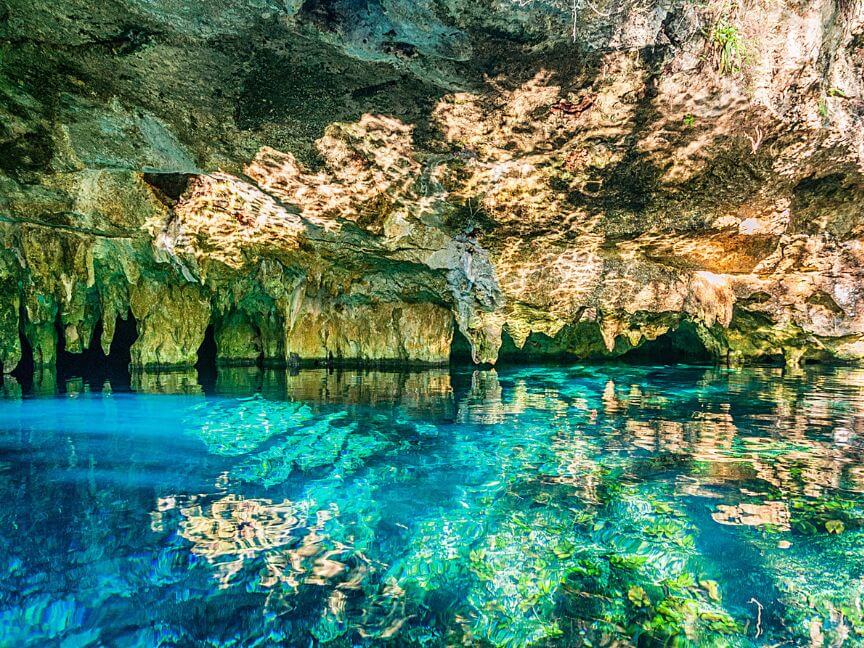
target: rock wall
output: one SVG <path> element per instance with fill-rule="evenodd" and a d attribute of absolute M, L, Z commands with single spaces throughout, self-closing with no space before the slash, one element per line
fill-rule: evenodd
<path fill-rule="evenodd" d="M 864 0 L 710 0 L 701 4 L 682 0 L 474 0 L 407 0 L 183 3 L 129 0 L 84 4 L 74 1 L 1 0 L 0 19 L 0 364 L 6 373 L 20 362 L 24 340 L 37 366 L 51 366 L 60 346 L 74 353 L 89 349 L 101 321 L 101 346 L 109 352 L 116 320 L 134 315 L 139 335 L 130 352 L 135 366 L 189 366 L 211 326 L 220 363 L 231 364 L 309 360 L 444 363 L 457 330 L 476 362 L 495 362 L 501 353 L 597 358 L 622 355 L 687 324 L 712 356 L 727 363 L 864 359 L 864 250 Z"/>

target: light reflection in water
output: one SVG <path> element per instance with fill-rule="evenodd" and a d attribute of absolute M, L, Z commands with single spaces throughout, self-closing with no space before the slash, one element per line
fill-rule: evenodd
<path fill-rule="evenodd" d="M 91 392 L 83 382 L 69 383 L 63 396 L 23 398 L 12 382 L 4 382 L 0 411 L 0 558 L 6 574 L 0 589 L 0 644 L 171 645 L 372 644 L 394 638 L 401 645 L 507 645 L 664 643 L 675 637 L 701 643 L 855 643 L 864 633 L 864 470 L 861 465 L 864 371 L 844 367 L 787 375 L 779 370 L 600 366 L 399 373 L 226 369 L 206 391 L 191 373 L 132 376 L 133 393 Z"/>

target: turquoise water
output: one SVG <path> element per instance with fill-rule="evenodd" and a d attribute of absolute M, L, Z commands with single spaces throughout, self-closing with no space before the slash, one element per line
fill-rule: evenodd
<path fill-rule="evenodd" d="M 864 371 L 838 368 L 791 374 L 772 369 L 601 366 L 595 367 L 535 367 L 407 373 L 225 370 L 203 390 L 194 374 L 133 377 L 130 392 L 71 381 L 62 394 L 24 395 L 7 379 L 0 412 L 0 645 L 127 646 L 504 645 L 856 645 L 863 636 L 864 518 Z"/>

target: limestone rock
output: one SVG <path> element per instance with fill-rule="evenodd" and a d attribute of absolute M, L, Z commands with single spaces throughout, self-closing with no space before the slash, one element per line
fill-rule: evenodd
<path fill-rule="evenodd" d="M 16 279 L 8 276 L 0 276 L 0 368 L 5 372 L 11 371 L 17 365 L 21 358 L 21 346 L 19 336 L 19 311 L 20 307 L 19 290 Z"/>
<path fill-rule="evenodd" d="M 413 362 L 439 364 L 448 362 L 453 333 L 453 317 L 449 310 L 438 305 L 437 304 L 382 304 L 335 308 L 330 307 L 304 306 L 286 330 L 285 348 L 287 353 L 305 359 L 326 359 L 370 361 Z"/>
<path fill-rule="evenodd" d="M 148 281 L 134 287 L 130 292 L 130 308 L 137 321 L 139 335 L 131 350 L 133 365 L 144 367 L 193 366 L 197 359 L 197 352 L 203 342 L 210 315 L 210 304 L 199 287 L 193 284 L 182 284 L 178 285 L 153 283 Z"/>
<path fill-rule="evenodd" d="M 261 333 L 245 313 L 235 311 L 217 320 L 214 333 L 218 360 L 221 364 L 234 365 L 255 364 L 262 354 Z"/>
<path fill-rule="evenodd" d="M 19 362 L 25 337 L 37 366 L 51 367 L 60 344 L 73 353 L 89 348 L 101 323 L 103 350 L 110 350 L 117 319 L 135 316 L 138 332 L 131 359 L 138 366 L 191 365 L 210 325 L 222 363 L 330 360 L 445 363 L 452 347 L 466 343 L 474 362 L 493 363 L 501 356 L 615 357 L 681 335 L 724 362 L 864 360 L 864 301 L 861 294 L 864 176 L 864 1 L 752 2 L 525 0 L 216 1 L 124 0 L 109 2 L 6 0 L 0 15 L 0 238 L 0 364 L 7 373 Z M 734 46 L 726 47 L 715 27 L 722 24 L 735 32 Z"/>

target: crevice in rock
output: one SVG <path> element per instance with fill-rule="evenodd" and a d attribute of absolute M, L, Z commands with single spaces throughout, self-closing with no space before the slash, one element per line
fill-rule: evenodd
<path fill-rule="evenodd" d="M 192 177 L 190 174 L 174 173 L 144 173 L 142 176 L 143 180 L 153 189 L 155 194 L 160 201 L 169 206 L 174 206 L 186 190 Z"/>
<path fill-rule="evenodd" d="M 119 317 L 116 318 L 114 333 L 110 347 L 109 356 L 113 361 L 128 366 L 131 360 L 131 348 L 138 337 L 137 322 L 134 316 L 129 312 L 126 319 Z"/>
<path fill-rule="evenodd" d="M 21 348 L 21 357 L 16 367 L 9 374 L 19 382 L 23 391 L 27 393 L 32 387 L 34 370 L 35 366 L 33 348 L 25 333 L 24 325 L 26 314 L 23 304 L 20 309 L 19 322 L 19 336 Z"/>
<path fill-rule="evenodd" d="M 472 348 L 470 342 L 460 330 L 459 327 L 454 325 L 454 332 L 450 352 L 450 362 L 456 364 L 472 364 Z"/>
<path fill-rule="evenodd" d="M 113 55 L 120 56 L 127 56 L 136 52 L 145 47 L 152 42 L 155 36 L 159 36 L 161 34 L 150 32 L 149 30 L 137 27 L 129 27 L 117 35 L 112 37 L 94 41 L 93 45 L 100 45 L 108 47 Z"/>

